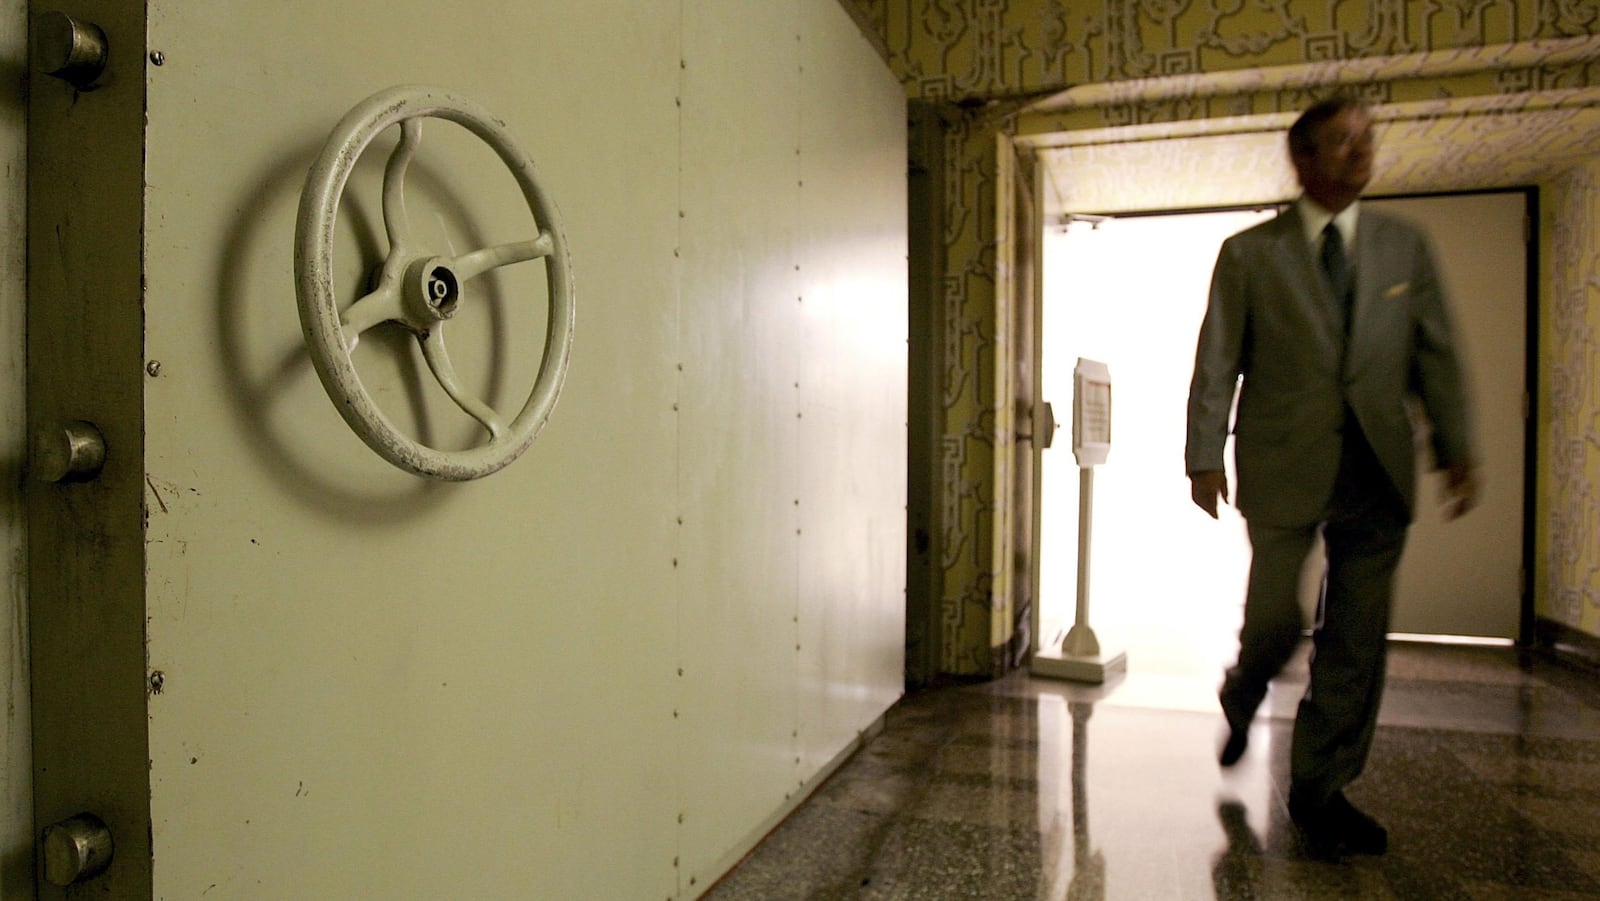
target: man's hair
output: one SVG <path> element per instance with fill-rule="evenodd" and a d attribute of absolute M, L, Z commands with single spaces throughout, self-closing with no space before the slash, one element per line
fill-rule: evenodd
<path fill-rule="evenodd" d="M 1288 133 L 1288 145 L 1291 154 L 1297 156 L 1314 156 L 1318 150 L 1316 140 L 1318 131 L 1325 122 L 1350 109 L 1366 109 L 1371 105 L 1356 97 L 1348 95 L 1336 95 L 1315 104 L 1304 111 L 1292 125 Z"/>

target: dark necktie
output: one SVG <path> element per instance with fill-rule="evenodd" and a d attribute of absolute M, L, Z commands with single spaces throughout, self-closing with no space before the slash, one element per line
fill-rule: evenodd
<path fill-rule="evenodd" d="M 1321 261 L 1331 289 L 1336 300 L 1340 303 L 1347 332 L 1350 327 L 1352 317 L 1354 296 L 1352 273 L 1344 250 L 1342 237 L 1334 223 L 1330 222 L 1323 231 L 1323 242 L 1321 256 Z"/>

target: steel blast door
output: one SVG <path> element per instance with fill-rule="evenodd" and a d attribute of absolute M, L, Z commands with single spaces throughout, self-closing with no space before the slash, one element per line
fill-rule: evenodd
<path fill-rule="evenodd" d="M 1432 471 L 1431 448 L 1419 444 L 1419 478 L 1416 516 L 1398 574 L 1391 630 L 1402 633 L 1517 639 L 1523 618 L 1524 512 L 1527 422 L 1526 343 L 1528 316 L 1528 231 L 1525 193 L 1515 192 L 1373 200 L 1371 206 L 1404 215 L 1423 226 L 1433 244 L 1442 278 L 1450 294 L 1456 329 L 1471 394 L 1483 489 L 1479 508 L 1456 521 L 1445 522 L 1439 508 L 1441 477 Z"/>
<path fill-rule="evenodd" d="M 535 897 L 601 897 L 604 879 L 659 898 L 676 893 L 672 755 L 640 761 L 633 748 L 671 748 L 673 607 L 656 601 L 672 576 L 672 520 L 627 510 L 671 510 L 672 294 L 678 175 L 673 154 L 642 152 L 676 130 L 677 3 L 291 3 L 82 0 L 70 12 L 105 32 L 111 63 L 90 91 L 40 76 L 30 98 L 30 412 L 36 427 L 92 421 L 109 449 L 98 479 L 31 486 L 37 820 L 41 828 L 87 810 L 108 823 L 116 846 L 110 870 L 82 889 L 115 897 L 500 897 L 516 885 Z M 415 83 L 443 86 L 490 110 L 531 156 L 562 214 L 587 296 L 630 301 L 579 307 L 588 350 L 569 376 L 554 421 L 521 460 L 481 481 L 445 485 L 408 475 L 380 460 L 345 425 L 308 363 L 293 288 L 295 212 L 308 169 L 337 121 L 379 89 Z M 533 237 L 534 222 L 507 168 L 482 141 L 451 123 L 430 119 L 406 179 L 405 213 L 415 238 L 445 255 Z M 500 411 L 520 410 L 540 360 L 546 317 L 542 264 L 530 261 L 475 280 L 449 335 L 459 382 Z M 480 433 L 444 395 L 406 332 L 381 326 L 363 334 L 353 356 L 377 403 L 401 429 L 446 449 L 472 445 Z M 380 185 L 399 132 L 390 128 L 353 167 L 333 239 L 333 274 L 341 305 L 359 297 L 388 245 Z M 573 701 L 599 686 L 622 707 L 592 715 Z M 597 634 L 629 665 L 591 669 Z"/>

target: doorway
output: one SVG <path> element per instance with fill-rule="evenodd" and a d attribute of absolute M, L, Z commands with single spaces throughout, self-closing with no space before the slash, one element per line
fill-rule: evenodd
<path fill-rule="evenodd" d="M 1105 647 L 1130 651 L 1130 665 L 1144 672 L 1217 672 L 1233 656 L 1249 556 L 1243 521 L 1230 506 L 1216 523 L 1192 507 L 1182 463 L 1187 392 L 1197 332 L 1217 251 L 1225 237 L 1277 213 L 1269 208 L 1121 218 L 1087 217 L 1047 230 L 1043 251 L 1043 392 L 1060 409 L 1070 406 L 1072 369 L 1079 355 L 1109 364 L 1113 383 L 1113 448 L 1096 474 L 1090 590 L 1092 622 Z M 1399 578 L 1394 630 L 1409 635 L 1506 641 L 1523 637 L 1524 592 L 1527 359 L 1529 303 L 1528 195 L 1520 190 L 1489 193 L 1365 201 L 1420 221 L 1432 237 L 1466 357 L 1486 481 L 1482 509 L 1446 527 L 1434 505 L 1439 487 L 1432 473 L 1420 483 L 1417 522 Z M 1047 646 L 1072 625 L 1076 593 L 1078 480 L 1070 450 L 1044 454 L 1041 476 L 1040 639 Z M 1304 591 L 1307 607 L 1315 603 L 1314 583 Z"/>

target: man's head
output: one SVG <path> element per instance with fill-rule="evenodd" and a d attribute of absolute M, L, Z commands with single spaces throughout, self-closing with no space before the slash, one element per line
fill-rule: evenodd
<path fill-rule="evenodd" d="M 1354 98 L 1337 97 L 1319 103 L 1306 110 L 1290 128 L 1288 139 L 1290 155 L 1300 182 L 1308 196 L 1326 209 L 1337 213 L 1355 200 L 1371 178 L 1375 151 L 1372 114 L 1367 104 Z"/>

